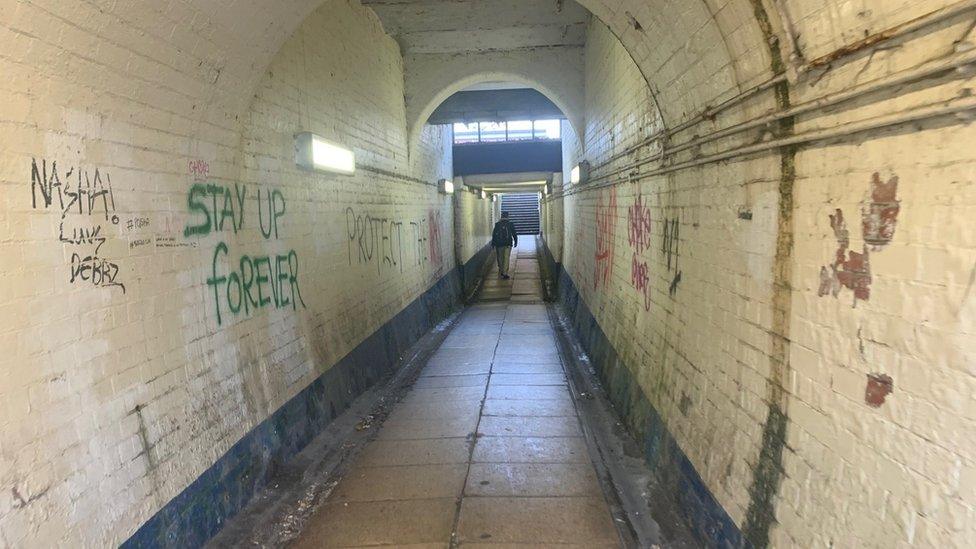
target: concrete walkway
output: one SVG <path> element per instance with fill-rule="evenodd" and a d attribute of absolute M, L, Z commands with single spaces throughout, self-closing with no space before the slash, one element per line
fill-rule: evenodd
<path fill-rule="evenodd" d="M 426 366 L 411 391 L 397 404 L 377 435 L 311 519 L 296 545 L 300 547 L 346 547 L 388 545 L 419 547 L 476 547 L 505 544 L 618 547 L 621 542 L 588 453 L 541 293 L 534 239 L 525 238 L 512 259 L 512 280 L 500 281 L 494 268 L 482 293 L 483 301 L 469 308 Z"/>

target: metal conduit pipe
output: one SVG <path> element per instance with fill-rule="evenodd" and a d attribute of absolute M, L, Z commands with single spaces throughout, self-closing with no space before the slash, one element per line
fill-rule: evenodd
<path fill-rule="evenodd" d="M 922 107 L 861 121 L 845 124 L 834 128 L 811 131 L 788 137 L 740 147 L 666 167 L 639 174 L 640 178 L 662 175 L 698 166 L 750 155 L 786 146 L 797 145 L 834 139 L 868 131 L 875 130 L 952 115 L 956 115 L 968 122 L 972 117 L 962 115 L 976 110 L 976 98 L 968 98 L 954 100 L 935 106 Z M 616 185 L 622 181 L 612 181 L 604 183 L 583 186 L 574 190 L 552 195 L 552 199 L 592 190 L 595 190 Z"/>
<path fill-rule="evenodd" d="M 791 108 L 722 129 L 707 135 L 695 138 L 674 147 L 666 149 L 665 154 L 670 155 L 749 130 L 769 125 L 787 117 L 798 116 L 853 100 L 868 94 L 930 78 L 942 73 L 976 63 L 976 50 L 959 55 L 955 55 L 925 63 L 915 68 L 899 72 L 855 87 L 844 91 L 824 95 L 819 98 L 798 104 Z"/>
<path fill-rule="evenodd" d="M 853 43 L 844 46 L 810 62 L 798 65 L 796 69 L 798 78 L 804 76 L 813 70 L 850 56 L 864 49 L 883 42 L 900 38 L 929 26 L 957 17 L 970 11 L 976 11 L 976 0 L 963 0 L 952 5 L 939 9 L 905 23 L 895 26 Z M 757 94 L 788 80 L 786 73 L 777 75 L 724 101 L 716 106 L 707 108 L 674 128 L 660 130 L 629 147 L 623 152 L 613 155 L 594 169 L 598 169 L 657 140 L 675 135 L 717 115 Z"/>
<path fill-rule="evenodd" d="M 845 91 L 827 95 L 797 105 L 789 109 L 735 125 L 691 140 L 672 148 L 663 148 L 661 153 L 653 158 L 642 160 L 592 178 L 597 181 L 632 169 L 654 161 L 662 161 L 669 156 L 698 146 L 753 129 L 765 126 L 787 117 L 800 115 L 850 101 L 867 94 L 929 78 L 945 72 L 976 64 L 976 50 L 925 63 L 915 68 L 899 72 Z M 609 161 L 599 167 L 605 167 Z"/>
<path fill-rule="evenodd" d="M 663 129 L 658 131 L 623 151 L 610 157 L 604 164 L 608 163 L 632 153 L 638 149 L 664 137 L 669 137 L 695 126 L 701 122 L 713 118 L 725 110 L 744 101 L 753 96 L 771 88 L 787 79 L 786 74 L 781 74 L 734 96 L 715 106 L 706 109 L 692 118 L 670 129 Z"/>

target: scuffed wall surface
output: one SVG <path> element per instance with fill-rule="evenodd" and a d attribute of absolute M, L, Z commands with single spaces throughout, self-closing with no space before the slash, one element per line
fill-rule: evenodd
<path fill-rule="evenodd" d="M 490 242 L 495 219 L 493 215 L 493 202 L 489 199 L 481 199 L 479 195 L 469 192 L 463 186 L 461 178 L 456 178 L 453 198 L 455 205 L 455 243 L 457 259 L 459 264 L 467 263 Z"/>
<path fill-rule="evenodd" d="M 775 226 L 776 181 L 759 175 L 767 170 L 770 162 L 758 159 L 733 167 L 715 167 L 634 181 L 600 189 L 570 186 L 562 200 L 564 224 L 563 265 L 615 349 L 716 498 L 737 522 L 743 521 L 749 498 L 750 462 L 755 462 L 761 440 L 765 367 L 757 350 L 765 346 L 765 332 L 759 324 L 747 330 L 736 324 L 752 325 L 740 303 L 751 302 L 758 312 L 771 299 L 769 289 Z M 642 77 L 622 46 L 597 22 L 591 26 L 587 48 L 587 132 L 584 137 L 586 157 L 595 166 L 619 156 L 618 162 L 655 156 L 660 150 L 653 146 L 627 153 L 635 143 L 661 129 L 661 121 Z M 736 204 L 747 198 L 766 214 L 764 221 L 737 228 Z M 567 169 L 580 159 L 568 157 Z M 729 239 L 730 229 L 742 232 Z M 745 189 L 740 180 L 752 182 Z"/>
<path fill-rule="evenodd" d="M 587 47 L 585 154 L 567 144 L 564 177 L 581 157 L 603 168 L 594 172 L 599 180 L 546 202 L 546 220 L 563 214 L 562 264 L 616 354 L 719 504 L 751 540 L 774 546 L 968 546 L 973 543 L 972 432 L 976 424 L 967 404 L 974 378 L 976 300 L 971 293 L 975 235 L 967 223 L 975 203 L 971 156 L 961 144 L 973 140 L 973 128 L 950 116 L 894 131 L 873 131 L 799 149 L 795 155 L 774 151 L 657 175 L 643 175 L 647 169 L 625 170 L 613 186 L 599 175 L 657 154 L 656 144 L 631 151 L 628 146 L 661 126 L 656 111 L 628 54 L 598 23 L 591 26 Z M 966 19 L 960 18 L 885 50 L 857 55 L 823 75 L 803 79 L 787 99 L 795 104 L 876 80 L 953 52 L 953 42 L 966 35 Z M 832 47 L 941 7 L 941 2 L 895 3 L 889 6 L 787 2 L 807 60 L 829 52 Z M 790 130 L 800 134 L 965 97 L 972 80 L 943 78 L 908 88 L 888 89 L 834 109 L 798 117 Z M 678 136 L 677 143 L 773 109 L 770 95 L 759 96 Z M 774 137 L 759 129 L 677 155 L 682 160 Z M 675 95 L 680 86 L 657 96 L 663 112 L 696 112 Z M 554 249 L 560 240 L 549 226 L 543 234 Z M 824 18 L 848 30 L 832 37 Z"/>
<path fill-rule="evenodd" d="M 0 477 L 0 536 L 6 545 L 112 545 L 122 541 L 256 425 L 453 269 L 451 199 L 437 193 L 436 180 L 450 176 L 449 133 L 427 129 L 412 162 L 408 162 L 401 57 L 372 14 L 354 2 L 329 1 L 288 39 L 265 73 L 246 111 L 217 123 L 202 120 L 216 110 L 205 99 L 207 86 L 169 67 L 170 79 L 162 85 L 146 80 L 158 66 L 109 39 L 93 38 L 104 51 L 115 47 L 119 57 L 99 65 L 86 60 L 84 34 L 54 13 L 18 3 L 18 17 L 4 23 L 31 33 L 5 31 L 3 42 L 42 45 L 46 22 L 64 29 L 50 58 L 61 66 L 6 84 L 3 93 L 15 106 L 4 110 L 5 146 L 0 157 L 6 249 L 20 259 L 3 265 L 4 277 L 25 282 L 4 291 L 3 307 L 2 458 Z M 306 173 L 294 166 L 294 132 L 309 130 L 356 149 L 360 169 L 353 178 Z M 3 73 L 22 72 L 21 66 L 4 57 Z M 229 76 L 214 68 L 209 85 Z"/>

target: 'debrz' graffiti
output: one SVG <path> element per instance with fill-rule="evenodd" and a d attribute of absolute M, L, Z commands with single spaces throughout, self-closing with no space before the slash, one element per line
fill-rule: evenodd
<path fill-rule="evenodd" d="M 301 294 L 299 279 L 299 260 L 297 252 L 292 249 L 269 255 L 252 256 L 245 254 L 232 256 L 230 246 L 221 240 L 215 246 L 206 283 L 212 292 L 218 325 L 222 324 L 227 312 L 235 316 L 242 314 L 248 316 L 270 306 L 276 309 L 306 307 Z M 190 215 L 183 234 L 188 238 L 202 238 L 219 232 L 236 234 L 249 228 L 246 206 L 249 187 L 241 184 L 227 185 L 196 183 L 191 186 L 187 196 L 187 205 Z M 257 189 L 256 197 L 258 221 L 257 228 L 264 240 L 278 240 L 280 236 L 280 222 L 287 212 L 286 201 L 280 189 Z"/>

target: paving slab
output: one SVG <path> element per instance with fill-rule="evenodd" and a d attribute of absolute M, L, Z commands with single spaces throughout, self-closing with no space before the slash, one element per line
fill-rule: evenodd
<path fill-rule="evenodd" d="M 567 416 L 575 417 L 577 413 L 574 405 L 570 400 L 536 400 L 532 399 L 516 400 L 506 399 L 502 400 L 489 399 L 485 401 L 482 413 L 485 416 L 519 416 L 534 417 Z"/>
<path fill-rule="evenodd" d="M 302 549 L 383 545 L 401 545 L 427 543 L 448 543 L 452 534 L 457 505 L 454 497 L 437 499 L 367 502 L 351 502 L 329 501 L 320 507 L 293 546 Z"/>
<path fill-rule="evenodd" d="M 582 438 L 557 437 L 495 437 L 486 436 L 478 438 L 472 458 L 474 463 L 589 463 L 586 445 Z"/>
<path fill-rule="evenodd" d="M 459 464 L 421 465 L 357 468 L 347 473 L 335 488 L 330 498 L 335 501 L 348 502 L 392 501 L 400 500 L 456 497 L 460 495 L 468 470 L 467 463 Z"/>
<path fill-rule="evenodd" d="M 570 400 L 571 397 L 567 387 L 553 386 L 527 386 L 523 387 L 494 385 L 490 384 L 488 390 L 488 398 L 493 399 L 503 399 L 522 400 L 526 399 L 537 400 Z"/>
<path fill-rule="evenodd" d="M 563 375 L 564 371 L 562 365 L 557 363 L 547 363 L 531 364 L 511 362 L 503 360 L 499 360 L 496 364 L 492 366 L 492 374 L 552 374 Z"/>
<path fill-rule="evenodd" d="M 567 378 L 561 373 L 493 373 L 491 377 L 491 385 L 509 385 L 520 386 L 543 385 L 554 385 L 567 386 Z"/>
<path fill-rule="evenodd" d="M 458 532 L 459 541 L 487 541 L 545 544 L 590 542 L 611 543 L 619 539 L 606 503 L 602 497 L 513 498 L 491 497 L 466 497 L 462 503 Z"/>
<path fill-rule="evenodd" d="M 433 376 L 427 376 L 418 378 L 412 387 L 419 389 L 424 388 L 474 387 L 479 387 L 483 389 L 488 384 L 488 374 L 482 374 L 480 375 Z"/>
<path fill-rule="evenodd" d="M 583 435 L 577 417 L 556 416 L 550 417 L 483 416 L 477 428 L 479 434 L 489 436 L 528 437 L 577 437 Z"/>
<path fill-rule="evenodd" d="M 470 441 L 466 438 L 446 438 L 431 440 L 377 440 L 367 446 L 357 459 L 357 465 L 363 467 L 372 467 L 414 465 L 464 464 L 469 461 L 470 453 Z"/>
<path fill-rule="evenodd" d="M 602 489 L 592 466 L 588 463 L 576 464 L 570 463 L 566 464 L 498 463 L 476 463 L 471 465 L 465 488 L 465 495 L 482 496 L 522 497 L 535 496 L 563 497 L 574 496 L 602 497 Z"/>
<path fill-rule="evenodd" d="M 405 394 L 376 426 L 376 433 L 320 507 L 314 512 L 295 547 L 492 547 L 618 547 L 620 541 L 584 438 L 542 295 L 539 267 L 533 240 L 528 238 L 511 255 L 512 280 L 500 280 L 496 270 L 487 277 L 481 303 L 468 308 Z"/>

